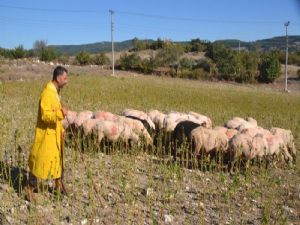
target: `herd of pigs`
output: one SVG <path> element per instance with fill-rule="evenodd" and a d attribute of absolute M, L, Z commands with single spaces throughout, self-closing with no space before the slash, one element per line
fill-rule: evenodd
<path fill-rule="evenodd" d="M 222 126 L 212 127 L 212 122 L 210 118 L 195 112 L 184 113 L 180 112 L 172 112 L 165 114 L 157 110 L 151 110 L 147 113 L 138 110 L 130 109 L 126 109 L 119 115 L 104 111 L 84 111 L 80 112 L 68 111 L 67 115 L 63 121 L 63 125 L 66 131 L 81 132 L 83 139 L 92 134 L 95 140 L 94 143 L 99 146 L 105 140 L 113 143 L 121 140 L 121 142 L 142 145 L 146 147 L 155 146 L 159 135 L 164 136 L 164 149 L 170 149 L 175 161 L 178 154 L 178 150 L 183 143 L 192 156 L 211 155 L 217 152 L 229 156 L 228 164 L 232 173 L 234 166 L 240 159 L 246 162 L 246 165 L 255 158 L 261 160 L 267 159 L 275 163 L 278 159 L 282 158 L 287 162 L 293 162 L 296 158 L 296 152 L 292 132 L 289 130 L 278 128 L 265 129 L 259 126 L 256 120 L 250 117 L 246 119 L 235 117 L 228 121 Z"/>

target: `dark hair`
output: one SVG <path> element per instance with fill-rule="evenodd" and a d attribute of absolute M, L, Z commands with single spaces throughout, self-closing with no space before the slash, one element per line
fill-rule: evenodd
<path fill-rule="evenodd" d="M 58 76 L 60 76 L 64 74 L 64 72 L 68 73 L 68 70 L 65 68 L 61 66 L 58 66 L 54 69 L 53 74 L 53 80 L 56 80 Z"/>

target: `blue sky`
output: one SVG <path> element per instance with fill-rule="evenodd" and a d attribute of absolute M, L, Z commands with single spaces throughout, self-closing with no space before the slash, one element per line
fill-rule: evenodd
<path fill-rule="evenodd" d="M 38 0 L 0 0 L 0 47 L 13 48 L 21 44 L 27 49 L 31 48 L 36 40 L 46 40 L 48 44 L 81 44 L 110 41 L 110 18 L 109 9 L 114 10 L 115 30 L 115 41 L 122 41 L 136 37 L 140 39 L 150 38 L 148 39 L 166 38 L 176 41 L 187 41 L 193 38 L 198 38 L 211 41 L 223 39 L 239 39 L 245 41 L 249 41 L 285 35 L 284 21 L 291 21 L 288 30 L 289 35 L 300 35 L 300 0 L 187 0 L 183 1 L 175 0 L 101 0 L 54 0 L 50 1 Z"/>

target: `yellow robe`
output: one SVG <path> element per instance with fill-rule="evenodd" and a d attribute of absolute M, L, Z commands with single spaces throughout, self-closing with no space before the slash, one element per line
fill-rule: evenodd
<path fill-rule="evenodd" d="M 56 179 L 61 177 L 62 169 L 63 149 L 61 150 L 62 135 L 63 129 L 61 121 L 64 119 L 61 109 L 61 105 L 58 93 L 54 85 L 51 80 L 45 87 L 42 92 L 40 97 L 38 115 L 36 128 L 35 133 L 35 140 L 30 153 L 28 163 L 31 173 L 38 178 L 43 179 Z"/>

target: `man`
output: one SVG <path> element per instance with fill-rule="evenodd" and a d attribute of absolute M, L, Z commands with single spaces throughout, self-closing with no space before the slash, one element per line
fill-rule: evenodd
<path fill-rule="evenodd" d="M 63 167 L 63 142 L 64 130 L 61 122 L 67 114 L 67 108 L 62 106 L 60 102 L 60 98 L 59 94 L 61 89 L 67 84 L 68 80 L 67 74 L 68 72 L 63 66 L 58 66 L 54 69 L 53 78 L 45 87 L 42 92 L 40 97 L 38 115 L 35 133 L 35 140 L 30 153 L 28 163 L 30 171 L 29 180 L 26 189 L 27 194 L 26 197 L 29 201 L 35 200 L 33 193 L 33 189 L 37 184 L 37 179 L 55 179 L 55 186 L 56 190 L 64 194 L 65 190 L 61 179 Z"/>

